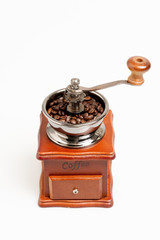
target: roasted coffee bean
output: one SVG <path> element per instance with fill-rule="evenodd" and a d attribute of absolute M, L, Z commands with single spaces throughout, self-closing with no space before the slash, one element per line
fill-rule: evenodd
<path fill-rule="evenodd" d="M 62 113 L 60 109 L 58 112 L 58 116 L 59 114 L 61 117 Z"/>
<path fill-rule="evenodd" d="M 90 105 L 93 105 L 94 103 L 94 101 L 92 99 L 88 101 L 89 106 Z"/>
<path fill-rule="evenodd" d="M 52 107 L 52 109 L 58 111 L 59 109 L 59 105 L 56 105 Z"/>
<path fill-rule="evenodd" d="M 87 101 L 83 101 L 83 105 L 86 106 L 88 104 Z"/>
<path fill-rule="evenodd" d="M 58 103 L 62 103 L 63 101 L 63 97 L 61 97 L 57 99 Z"/>
<path fill-rule="evenodd" d="M 72 118 L 71 121 L 72 124 L 76 124 L 76 120 Z"/>
<path fill-rule="evenodd" d="M 100 107 L 99 112 L 102 113 L 103 113 L 104 109 L 103 111 L 103 107 Z"/>
<path fill-rule="evenodd" d="M 58 113 L 56 112 L 58 111 L 52 110 L 52 114 L 54 114 L 54 115 Z"/>
<path fill-rule="evenodd" d="M 84 107 L 84 111 L 87 112 L 89 111 L 89 107 Z"/>
<path fill-rule="evenodd" d="M 66 122 L 64 118 L 63 120 L 62 118 L 58 121 L 62 122 Z"/>
<path fill-rule="evenodd" d="M 59 108 L 63 107 L 64 103 L 62 102 L 63 103 L 58 103 Z"/>
<path fill-rule="evenodd" d="M 96 109 L 93 114 L 96 116 L 98 113 Z"/>
<path fill-rule="evenodd" d="M 85 112 L 83 116 L 85 117 L 83 118 L 88 117 L 89 114 L 87 112 L 86 113 Z"/>
<path fill-rule="evenodd" d="M 80 124 L 81 123 L 81 119 L 79 118 L 77 118 L 76 121 L 77 124 Z"/>
<path fill-rule="evenodd" d="M 51 108 L 54 104 L 54 101 L 53 101 L 49 103 L 49 105 Z"/>
<path fill-rule="evenodd" d="M 98 112 L 101 107 L 101 104 L 98 104 L 97 108 Z"/>
<path fill-rule="evenodd" d="M 91 97 L 90 96 L 86 96 L 84 99 L 87 101 L 91 99 Z"/>
<path fill-rule="evenodd" d="M 88 113 L 84 113 L 84 115 L 83 116 L 85 120 L 88 120 L 88 115 L 89 117 Z"/>
<path fill-rule="evenodd" d="M 83 115 L 81 114 L 79 114 L 79 118 L 82 119 L 83 119 Z"/>
<path fill-rule="evenodd" d="M 82 124 L 85 123 L 87 122 L 83 119 L 81 119 L 81 122 Z"/>
<path fill-rule="evenodd" d="M 87 121 L 89 120 L 87 115 L 85 118 L 84 116 L 84 120 Z"/>
<path fill-rule="evenodd" d="M 66 119 L 67 122 L 70 122 L 71 118 L 71 116 L 67 116 Z"/>
<path fill-rule="evenodd" d="M 66 105 L 63 105 L 59 108 L 62 110 L 66 110 Z"/>
<path fill-rule="evenodd" d="M 89 114 L 93 114 L 95 112 L 95 108 L 92 107 L 88 112 Z"/>
<path fill-rule="evenodd" d="M 93 114 L 92 114 L 88 116 L 88 120 L 94 119 L 93 118 Z"/>
<path fill-rule="evenodd" d="M 83 119 L 83 115 L 79 115 L 79 118 L 82 119 Z"/>
<path fill-rule="evenodd" d="M 51 114 L 52 110 L 52 108 L 49 108 L 47 112 L 49 113 L 47 114 Z"/>
<path fill-rule="evenodd" d="M 58 115 L 54 115 L 54 119 L 59 120 L 60 118 L 60 116 Z"/>
<path fill-rule="evenodd" d="M 85 105 L 86 108 L 89 108 L 89 104 L 87 102 Z"/>

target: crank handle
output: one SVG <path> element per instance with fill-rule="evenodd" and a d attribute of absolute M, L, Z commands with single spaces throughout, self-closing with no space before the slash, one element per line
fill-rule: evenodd
<path fill-rule="evenodd" d="M 80 90 L 94 91 L 111 87 L 122 84 L 134 85 L 139 86 L 137 85 L 142 85 L 144 82 L 143 74 L 150 69 L 151 65 L 148 59 L 139 56 L 135 56 L 128 59 L 127 64 L 128 68 L 131 70 L 131 74 L 128 78 L 128 80 L 120 80 L 107 83 L 106 83 L 92 87 L 88 88 L 80 86 L 79 87 Z"/>

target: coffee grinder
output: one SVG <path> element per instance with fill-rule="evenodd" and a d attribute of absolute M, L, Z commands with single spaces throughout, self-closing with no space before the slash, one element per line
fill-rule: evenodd
<path fill-rule="evenodd" d="M 111 167 L 112 161 L 115 157 L 114 142 L 114 132 L 112 122 L 113 117 L 112 112 L 109 108 L 108 102 L 103 95 L 96 91 L 121 84 L 126 84 L 129 86 L 138 86 L 144 83 L 143 75 L 150 67 L 150 63 L 145 57 L 136 56 L 130 58 L 127 62 L 127 67 L 131 70 L 131 74 L 127 80 L 120 80 L 88 88 L 80 86 L 80 81 L 76 78 L 71 79 L 71 84 L 65 88 L 54 92 L 45 98 L 42 105 L 42 111 L 40 117 L 41 120 L 39 132 L 37 158 L 42 161 L 42 170 L 40 180 L 40 187 L 39 206 L 44 207 L 110 207 L 113 205 L 112 190 L 112 176 Z"/>

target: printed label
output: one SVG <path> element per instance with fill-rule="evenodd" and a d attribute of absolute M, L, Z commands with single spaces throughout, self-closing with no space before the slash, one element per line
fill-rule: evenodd
<path fill-rule="evenodd" d="M 79 170 L 81 168 L 88 167 L 89 163 L 90 162 L 85 161 L 83 162 L 81 161 L 67 162 L 67 161 L 62 164 L 62 168 L 65 170 L 68 169 L 75 170 Z"/>

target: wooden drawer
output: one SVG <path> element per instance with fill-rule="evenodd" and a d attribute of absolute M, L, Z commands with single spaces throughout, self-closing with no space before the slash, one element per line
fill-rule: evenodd
<path fill-rule="evenodd" d="M 102 175 L 65 175 L 61 176 L 57 175 L 59 176 L 49 176 L 49 186 L 50 198 L 53 199 L 100 199 L 102 196 Z"/>

